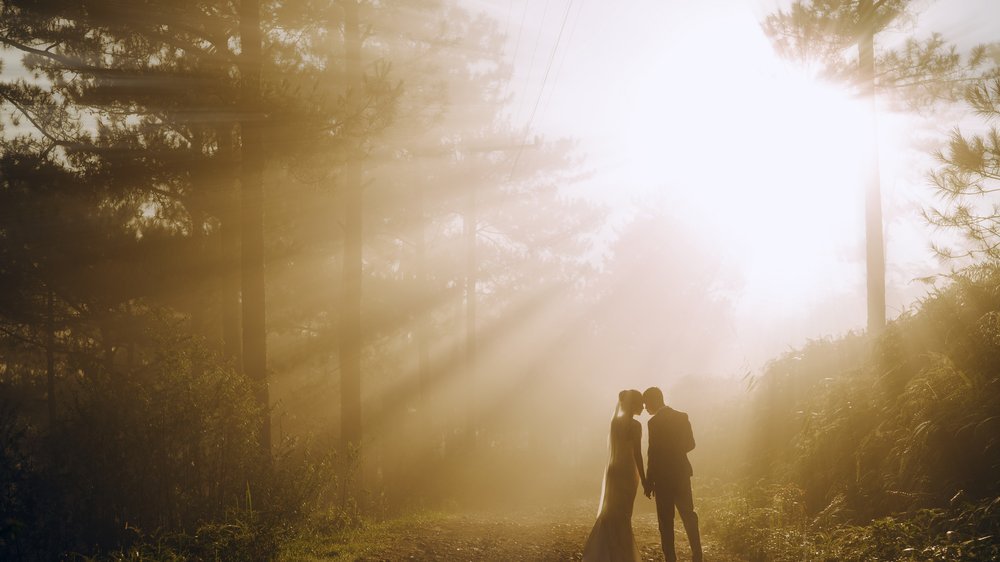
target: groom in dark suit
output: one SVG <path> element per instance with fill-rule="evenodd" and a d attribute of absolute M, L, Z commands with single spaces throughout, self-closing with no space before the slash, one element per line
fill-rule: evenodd
<path fill-rule="evenodd" d="M 697 514 L 694 510 L 691 484 L 692 468 L 686 454 L 696 447 L 688 415 L 665 406 L 662 390 L 653 386 L 643 393 L 645 408 L 652 416 L 648 422 L 648 464 L 646 485 L 644 491 L 646 496 L 655 498 L 662 548 L 667 562 L 676 562 L 676 555 L 674 545 L 674 512 L 675 508 L 680 515 L 692 549 L 692 562 L 699 562 L 703 560 Z"/>

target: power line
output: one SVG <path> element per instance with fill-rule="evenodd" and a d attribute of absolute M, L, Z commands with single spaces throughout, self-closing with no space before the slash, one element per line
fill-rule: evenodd
<path fill-rule="evenodd" d="M 556 68 L 552 85 L 549 89 L 549 94 L 542 108 L 541 117 L 545 116 L 550 105 L 555 92 L 558 88 L 561 73 L 572 47 L 573 41 L 585 2 L 585 0 L 580 0 L 578 9 L 570 25 L 570 33 L 564 48 L 562 56 Z"/>
<path fill-rule="evenodd" d="M 508 32 L 510 27 L 510 18 L 512 10 L 513 4 L 513 0 L 509 0 L 508 5 L 507 13 L 505 19 L 505 28 L 503 34 L 504 40 L 506 40 L 508 36 Z"/>
<path fill-rule="evenodd" d="M 512 180 L 515 171 L 521 155 L 526 144 L 528 135 L 540 102 L 558 49 L 574 0 L 569 0 L 564 15 L 563 20 L 561 25 L 546 68 L 538 95 L 536 99 L 530 116 L 525 126 L 524 136 L 516 154 L 508 180 Z"/>
<path fill-rule="evenodd" d="M 515 42 L 515 48 L 511 62 L 510 70 L 506 82 L 504 94 L 502 99 L 505 99 L 510 92 L 510 87 L 512 80 L 521 41 L 521 37 L 524 27 L 525 20 L 527 12 L 527 8 L 529 0 L 524 0 L 521 18 L 518 30 L 517 38 Z"/>
<path fill-rule="evenodd" d="M 550 3 L 550 0 L 546 0 L 541 21 L 539 23 L 539 27 L 532 53 L 531 59 L 530 59 L 524 83 L 524 89 L 526 92 L 531 80 L 531 73 L 533 69 L 534 62 L 536 58 L 540 42 L 540 40 L 544 30 L 544 23 Z"/>

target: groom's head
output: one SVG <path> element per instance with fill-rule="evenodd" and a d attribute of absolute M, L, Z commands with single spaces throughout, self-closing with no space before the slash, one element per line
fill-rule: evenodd
<path fill-rule="evenodd" d="M 662 391 L 657 387 L 650 387 L 643 392 L 643 401 L 647 410 L 651 415 L 654 414 L 665 405 Z"/>

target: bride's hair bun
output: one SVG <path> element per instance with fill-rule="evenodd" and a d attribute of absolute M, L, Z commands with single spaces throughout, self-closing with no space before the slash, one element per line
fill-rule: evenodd
<path fill-rule="evenodd" d="M 643 395 L 638 390 L 632 389 L 627 389 L 619 392 L 618 398 L 619 404 L 623 409 L 630 409 L 637 404 L 641 407 L 643 399 Z"/>

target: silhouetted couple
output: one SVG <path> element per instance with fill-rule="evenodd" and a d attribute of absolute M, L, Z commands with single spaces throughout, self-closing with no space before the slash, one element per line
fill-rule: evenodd
<path fill-rule="evenodd" d="M 637 390 L 620 391 L 616 412 L 611 424 L 609 440 L 610 457 L 605 474 L 598 518 L 587 540 L 583 555 L 584 562 L 639 561 L 640 557 L 631 526 L 632 511 L 638 485 L 642 484 L 646 498 L 655 498 L 659 528 L 664 556 L 668 562 L 676 561 L 674 542 L 674 509 L 680 514 L 692 549 L 692 561 L 702 562 L 702 553 L 697 515 L 694 510 L 691 484 L 692 468 L 686 454 L 696 447 L 687 414 L 666 407 L 661 389 L 652 387 L 641 393 Z M 643 406 L 652 416 L 649 421 L 648 469 L 644 471 L 641 450 L 642 425 L 633 417 L 643 412 Z"/>

